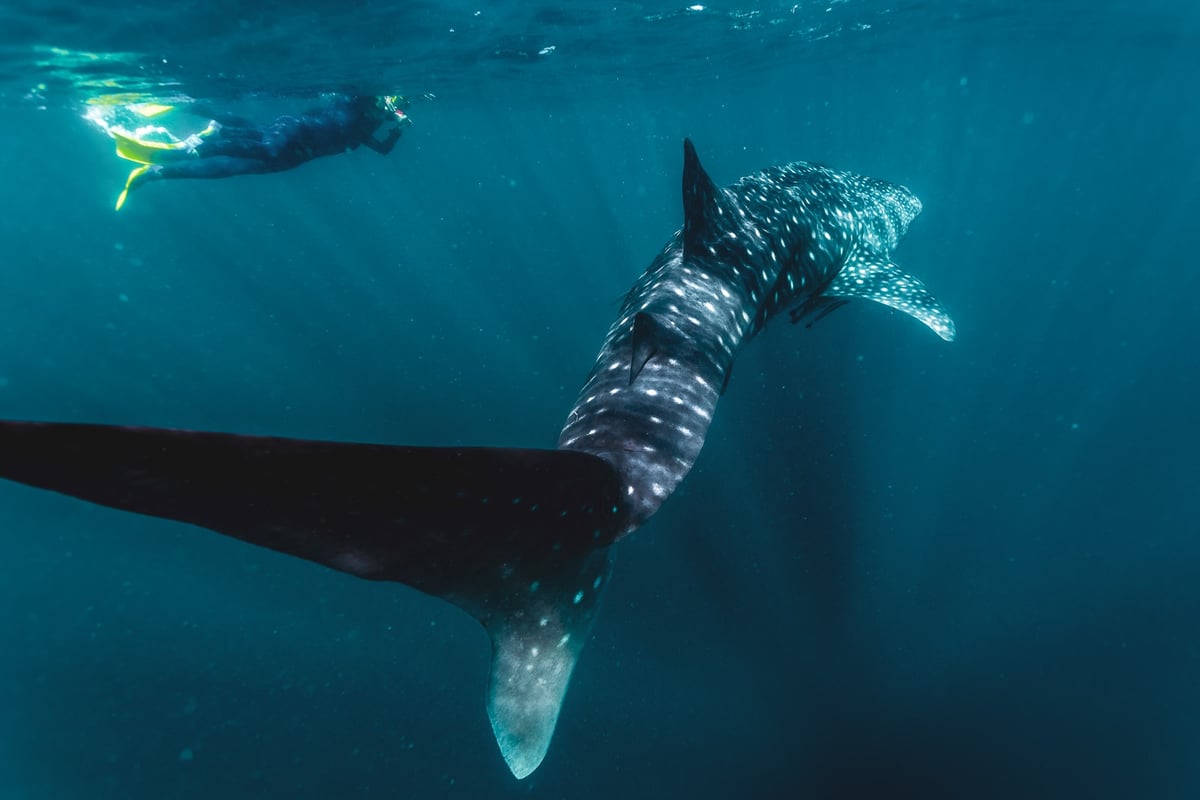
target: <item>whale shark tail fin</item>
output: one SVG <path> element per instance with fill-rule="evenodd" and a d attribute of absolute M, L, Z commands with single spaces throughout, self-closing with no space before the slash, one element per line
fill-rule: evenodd
<path fill-rule="evenodd" d="M 593 622 L 598 603 L 611 570 L 612 548 L 604 548 L 564 562 L 558 570 L 540 570 L 541 580 L 528 571 L 509 580 L 480 618 L 490 634 L 493 649 L 487 704 L 488 713 L 496 740 L 508 767 L 519 780 L 538 768 L 548 749 L 572 673 Z"/>
<path fill-rule="evenodd" d="M 602 459 L 574 451 L 485 448 L 416 448 L 81 424 L 0 422 L 0 477 L 113 508 L 193 524 L 367 579 L 401 582 L 460 606 L 486 626 L 494 648 L 487 708 L 501 752 L 514 774 L 521 779 L 537 768 L 547 750 L 576 660 L 586 639 L 610 568 L 609 549 L 617 530 L 618 498 L 615 471 Z"/>

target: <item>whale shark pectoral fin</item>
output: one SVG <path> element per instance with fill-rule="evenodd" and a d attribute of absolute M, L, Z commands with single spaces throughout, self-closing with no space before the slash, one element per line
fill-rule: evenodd
<path fill-rule="evenodd" d="M 492 728 L 503 758 L 516 778 L 524 779 L 540 765 L 548 749 L 574 667 L 594 621 L 599 600 L 611 570 L 610 550 L 606 548 L 557 566 L 550 571 L 522 569 L 488 611 L 480 615 L 492 641 L 493 649 L 487 706 Z"/>
<path fill-rule="evenodd" d="M 856 298 L 868 299 L 901 311 L 923 323 L 946 341 L 952 341 L 956 334 L 954 322 L 946 311 L 919 279 L 906 273 L 892 262 L 873 259 L 857 253 L 852 255 L 820 297 L 825 300 L 840 301 Z M 793 322 L 798 320 L 793 313 Z"/>
<path fill-rule="evenodd" d="M 829 314 L 847 304 L 849 300 L 837 298 L 831 298 L 824 295 L 815 295 L 810 297 L 790 311 L 790 321 L 795 324 L 807 319 L 805 327 L 810 328 Z"/>

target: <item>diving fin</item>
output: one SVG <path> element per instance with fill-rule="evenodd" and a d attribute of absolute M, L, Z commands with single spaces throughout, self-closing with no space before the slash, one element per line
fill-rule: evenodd
<path fill-rule="evenodd" d="M 166 129 L 160 128 L 151 129 L 171 138 L 173 141 L 159 141 L 118 128 L 111 128 L 108 132 L 115 142 L 116 154 L 121 158 L 141 164 L 166 164 L 195 157 L 197 148 L 202 144 L 204 139 L 219 131 L 222 125 L 214 120 L 209 122 L 203 130 L 192 134 L 181 140 L 175 139 Z"/>
<path fill-rule="evenodd" d="M 121 192 L 119 195 L 115 205 L 115 210 L 120 211 L 127 199 L 129 192 L 145 181 L 156 175 L 157 171 L 161 169 L 160 165 L 148 164 L 143 164 L 131 171 Z"/>
<path fill-rule="evenodd" d="M 0 422 L 0 477 L 114 508 L 189 523 L 371 580 L 398 581 L 458 605 L 483 623 L 494 645 L 487 710 L 503 756 L 518 779 L 534 771 L 546 753 L 579 651 L 585 642 L 609 571 L 609 548 L 619 528 L 619 488 L 615 470 L 601 458 L 577 451 L 486 448 L 427 448 L 329 442 L 157 429 L 58 423 Z"/>

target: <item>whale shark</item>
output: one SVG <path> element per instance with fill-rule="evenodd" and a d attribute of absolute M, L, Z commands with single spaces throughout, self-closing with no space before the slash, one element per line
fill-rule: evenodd
<path fill-rule="evenodd" d="M 98 424 L 0 421 L 0 477 L 117 509 L 195 525 L 370 580 L 402 583 L 456 605 L 483 623 L 493 645 L 486 707 L 502 757 L 518 780 L 533 773 L 547 753 L 569 683 L 609 579 L 615 543 L 642 526 L 682 482 L 699 455 L 718 400 L 727 389 L 737 350 L 778 315 L 810 324 L 854 299 L 872 300 L 916 318 L 947 342 L 955 338 L 954 322 L 921 282 L 894 263 L 892 253 L 922 206 L 904 187 L 804 162 L 774 166 L 719 188 L 705 171 L 690 140 L 685 140 L 682 176 L 683 223 L 628 293 L 553 449 L 423 447 L 320 441 Z"/>

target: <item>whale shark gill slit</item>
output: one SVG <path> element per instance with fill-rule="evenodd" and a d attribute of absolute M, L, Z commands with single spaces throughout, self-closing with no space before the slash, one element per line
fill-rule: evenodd
<path fill-rule="evenodd" d="M 948 341 L 955 337 L 954 322 L 921 282 L 895 265 L 890 255 L 922 206 L 904 187 L 804 162 L 771 167 L 719 188 L 705 172 L 690 141 L 685 140 L 682 188 L 684 222 L 631 288 L 552 450 L 484 448 L 418 448 L 83 424 L 0 422 L 0 477 L 114 508 L 196 525 L 367 579 L 400 582 L 453 603 L 480 620 L 490 635 L 493 649 L 487 707 L 496 741 L 512 773 L 522 779 L 538 767 L 547 752 L 570 679 L 610 576 L 613 543 L 643 525 L 675 490 L 698 458 L 718 400 L 728 387 L 737 350 L 775 317 L 818 318 L 853 299 L 869 299 L 911 315 Z"/>

